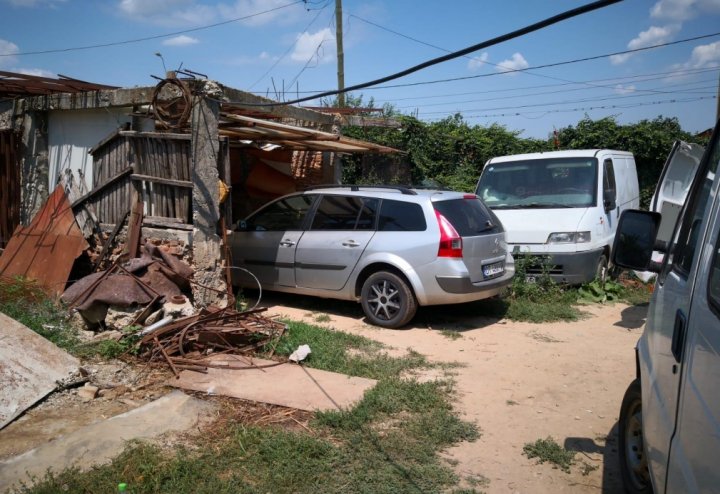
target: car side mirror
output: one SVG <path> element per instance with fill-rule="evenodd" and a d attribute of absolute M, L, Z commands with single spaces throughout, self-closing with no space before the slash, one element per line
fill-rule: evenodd
<path fill-rule="evenodd" d="M 247 222 L 244 220 L 240 220 L 236 222 L 234 230 L 237 231 L 247 231 L 248 227 Z"/>
<path fill-rule="evenodd" d="M 605 211 L 608 212 L 616 208 L 616 191 L 612 189 L 605 189 L 603 192 L 603 203 Z"/>
<path fill-rule="evenodd" d="M 661 214 L 653 212 L 636 210 L 625 210 L 621 215 L 618 224 L 612 251 L 612 261 L 615 265 L 632 270 L 660 272 L 660 265 L 652 261 L 652 254 L 655 249 L 657 236 L 661 219 Z"/>

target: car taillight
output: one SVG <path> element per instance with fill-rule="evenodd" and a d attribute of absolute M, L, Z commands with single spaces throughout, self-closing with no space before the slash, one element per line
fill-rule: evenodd
<path fill-rule="evenodd" d="M 435 213 L 437 218 L 440 231 L 440 240 L 438 253 L 438 257 L 462 258 L 462 239 L 452 225 L 441 213 L 436 210 Z"/>

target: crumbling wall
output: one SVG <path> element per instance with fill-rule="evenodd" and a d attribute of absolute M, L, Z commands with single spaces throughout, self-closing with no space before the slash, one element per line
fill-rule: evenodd
<path fill-rule="evenodd" d="M 0 130 L 4 130 L 13 128 L 13 102 L 9 100 L 4 101 L 0 101 Z"/>
<path fill-rule="evenodd" d="M 22 144 L 21 207 L 20 222 L 27 225 L 48 198 L 49 170 L 48 127 L 48 112 L 25 112 L 21 118 Z"/>

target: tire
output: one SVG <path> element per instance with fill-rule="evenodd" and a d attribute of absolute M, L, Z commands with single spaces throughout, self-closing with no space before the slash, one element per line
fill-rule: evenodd
<path fill-rule="evenodd" d="M 630 494 L 649 494 L 653 492 L 643 440 L 642 419 L 642 409 L 640 381 L 637 379 L 629 385 L 622 402 L 618 426 L 621 475 L 626 492 Z"/>
<path fill-rule="evenodd" d="M 602 254 L 599 259 L 597 264 L 596 271 L 595 279 L 596 279 L 603 283 L 607 280 L 608 276 L 608 260 L 605 254 Z"/>
<path fill-rule="evenodd" d="M 369 276 L 363 284 L 361 292 L 361 305 L 368 320 L 374 325 L 390 328 L 398 328 L 409 322 L 415 315 L 417 308 L 417 302 L 411 289 L 403 278 L 391 272 L 379 271 Z"/>

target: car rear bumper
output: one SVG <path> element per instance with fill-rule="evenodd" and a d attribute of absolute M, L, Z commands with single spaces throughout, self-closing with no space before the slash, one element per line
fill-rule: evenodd
<path fill-rule="evenodd" d="M 514 265 L 508 264 L 502 276 L 485 281 L 474 283 L 466 276 L 461 277 L 437 276 L 435 278 L 439 286 L 443 290 L 444 294 L 434 294 L 431 300 L 428 301 L 428 305 L 441 304 L 461 303 L 466 302 L 484 299 L 497 295 L 506 287 L 510 284 L 515 273 Z"/>

